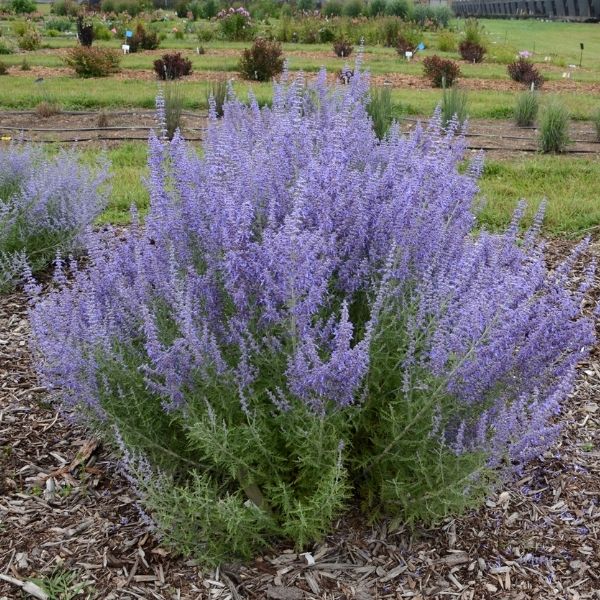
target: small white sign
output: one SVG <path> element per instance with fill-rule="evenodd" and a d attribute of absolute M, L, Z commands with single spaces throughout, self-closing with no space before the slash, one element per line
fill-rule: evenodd
<path fill-rule="evenodd" d="M 129 54 L 130 50 L 130 46 L 128 44 L 124 44 L 123 43 L 122 48 L 124 54 Z"/>
<path fill-rule="evenodd" d="M 413 57 L 413 52 L 411 51 L 406 51 L 405 54 L 406 59 L 409 60 Z"/>

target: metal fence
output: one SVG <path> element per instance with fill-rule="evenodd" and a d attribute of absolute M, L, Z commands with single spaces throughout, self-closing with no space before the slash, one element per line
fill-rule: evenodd
<path fill-rule="evenodd" d="M 457 16 L 504 17 L 530 17 L 587 21 L 598 21 L 600 17 L 600 0 L 455 0 L 452 4 L 452 9 Z"/>

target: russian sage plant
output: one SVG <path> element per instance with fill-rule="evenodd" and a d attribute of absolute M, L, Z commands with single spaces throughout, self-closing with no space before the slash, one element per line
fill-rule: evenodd
<path fill-rule="evenodd" d="M 177 133 L 171 142 L 152 137 L 149 155 L 151 209 L 144 225 L 136 224 L 118 247 L 98 234 L 88 237 L 89 266 L 57 264 L 56 287 L 43 296 L 31 282 L 33 339 L 43 383 L 61 392 L 63 410 L 72 411 L 120 448 L 124 469 L 141 498 L 141 506 L 166 543 L 207 563 L 249 556 L 278 538 L 303 546 L 326 534 L 337 516 L 357 498 L 369 516 L 396 515 L 408 521 L 433 522 L 480 502 L 495 480 L 509 476 L 552 444 L 560 429 L 552 419 L 571 388 L 577 363 L 593 340 L 592 325 L 578 309 L 587 286 L 568 288 L 569 272 L 577 253 L 555 272 L 546 271 L 538 234 L 541 214 L 530 231 L 520 235 L 521 206 L 505 235 L 476 232 L 473 207 L 482 160 L 458 171 L 467 147 L 455 121 L 443 129 L 439 110 L 430 123 L 404 136 L 396 125 L 379 141 L 367 112 L 368 78 L 358 67 L 348 86 L 328 88 L 324 71 L 312 85 L 285 75 L 275 89 L 271 108 L 228 98 L 220 120 L 211 102 L 209 127 L 201 158 Z"/>
<path fill-rule="evenodd" d="M 39 148 L 23 144 L 13 144 L 0 148 L 0 289 L 10 288 L 19 278 L 26 263 L 34 272 L 50 264 L 58 253 L 65 254 L 74 252 L 81 243 L 82 234 L 106 204 L 108 190 L 104 184 L 107 178 L 106 165 L 101 165 L 95 170 L 82 165 L 73 153 L 63 151 L 50 158 Z"/>

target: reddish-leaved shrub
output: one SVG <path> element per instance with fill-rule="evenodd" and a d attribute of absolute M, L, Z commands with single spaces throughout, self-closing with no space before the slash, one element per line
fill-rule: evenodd
<path fill-rule="evenodd" d="M 282 72 L 284 65 L 284 60 L 281 45 L 277 42 L 267 40 L 263 38 L 258 38 L 249 49 L 244 49 L 239 65 L 240 72 L 244 78 L 252 80 L 263 81 L 268 81 Z"/>
<path fill-rule="evenodd" d="M 482 45 L 478 43 L 472 42 L 467 40 L 463 40 L 459 45 L 459 53 L 463 60 L 473 63 L 478 63 L 482 62 L 486 53 L 486 48 Z"/>
<path fill-rule="evenodd" d="M 449 59 L 445 59 L 436 55 L 427 57 L 423 60 L 424 72 L 425 76 L 429 79 L 434 87 L 451 87 L 460 74 L 460 67 L 456 62 Z"/>
<path fill-rule="evenodd" d="M 537 90 L 544 84 L 544 78 L 533 64 L 525 58 L 522 57 L 507 66 L 508 73 L 511 79 L 530 87 L 532 83 Z"/>
<path fill-rule="evenodd" d="M 164 54 L 160 59 L 154 61 L 154 69 L 160 80 L 172 80 L 181 78 L 190 74 L 192 70 L 192 64 L 190 60 L 184 57 L 178 52 Z"/>

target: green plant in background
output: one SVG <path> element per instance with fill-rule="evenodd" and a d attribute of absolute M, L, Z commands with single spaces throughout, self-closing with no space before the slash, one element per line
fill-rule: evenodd
<path fill-rule="evenodd" d="M 367 111 L 373 122 L 373 126 L 378 138 L 383 139 L 392 123 L 393 119 L 393 107 L 391 97 L 391 90 L 389 86 L 372 88 L 370 92 L 370 98 L 367 107 Z"/>
<path fill-rule="evenodd" d="M 207 84 L 206 93 L 206 102 L 210 107 L 211 99 L 214 103 L 215 113 L 218 118 L 222 117 L 224 113 L 224 104 L 226 100 L 228 92 L 228 82 L 223 79 L 218 79 L 220 80 L 211 81 Z"/>
<path fill-rule="evenodd" d="M 38 9 L 34 0 L 11 0 L 10 7 L 13 12 L 17 14 L 26 14 L 33 13 Z"/>
<path fill-rule="evenodd" d="M 534 124 L 539 111 L 539 97 L 537 92 L 533 90 L 518 94 L 515 104 L 514 113 L 515 123 L 520 127 L 528 127 Z"/>
<path fill-rule="evenodd" d="M 176 131 L 182 129 L 183 98 L 179 84 L 173 80 L 165 82 L 162 92 L 164 101 L 164 111 L 166 135 L 169 140 L 173 139 Z"/>
<path fill-rule="evenodd" d="M 565 151 L 567 147 L 571 142 L 568 130 L 569 129 L 570 117 L 569 113 L 565 107 L 559 100 L 555 98 L 547 105 L 542 113 L 539 129 L 539 145 L 542 152 L 547 153 L 561 153 Z"/>
<path fill-rule="evenodd" d="M 484 26 L 480 25 L 477 19 L 470 18 L 465 21 L 463 36 L 463 40 L 472 44 L 477 44 L 486 47 L 486 35 Z"/>
<path fill-rule="evenodd" d="M 453 87 L 449 90 L 444 87 L 441 106 L 442 122 L 445 127 L 455 118 L 460 124 L 463 124 L 467 118 L 468 97 L 467 92 L 456 87 Z"/>
<path fill-rule="evenodd" d="M 595 131 L 597 141 L 600 141 L 600 109 L 598 109 L 594 114 L 592 119 Z"/>
<path fill-rule="evenodd" d="M 91 591 L 87 582 L 78 582 L 80 576 L 75 572 L 58 568 L 49 575 L 41 578 L 34 578 L 30 580 L 34 583 L 46 593 L 49 600 L 73 600 L 78 597 L 86 590 Z"/>
<path fill-rule="evenodd" d="M 456 51 L 457 47 L 457 41 L 456 36 L 453 32 L 449 31 L 443 31 L 438 34 L 437 40 L 437 49 L 442 52 L 452 52 Z"/>
<path fill-rule="evenodd" d="M 8 73 L 8 68 L 6 64 L 4 62 L 0 61 L 0 75 L 7 75 Z"/>

